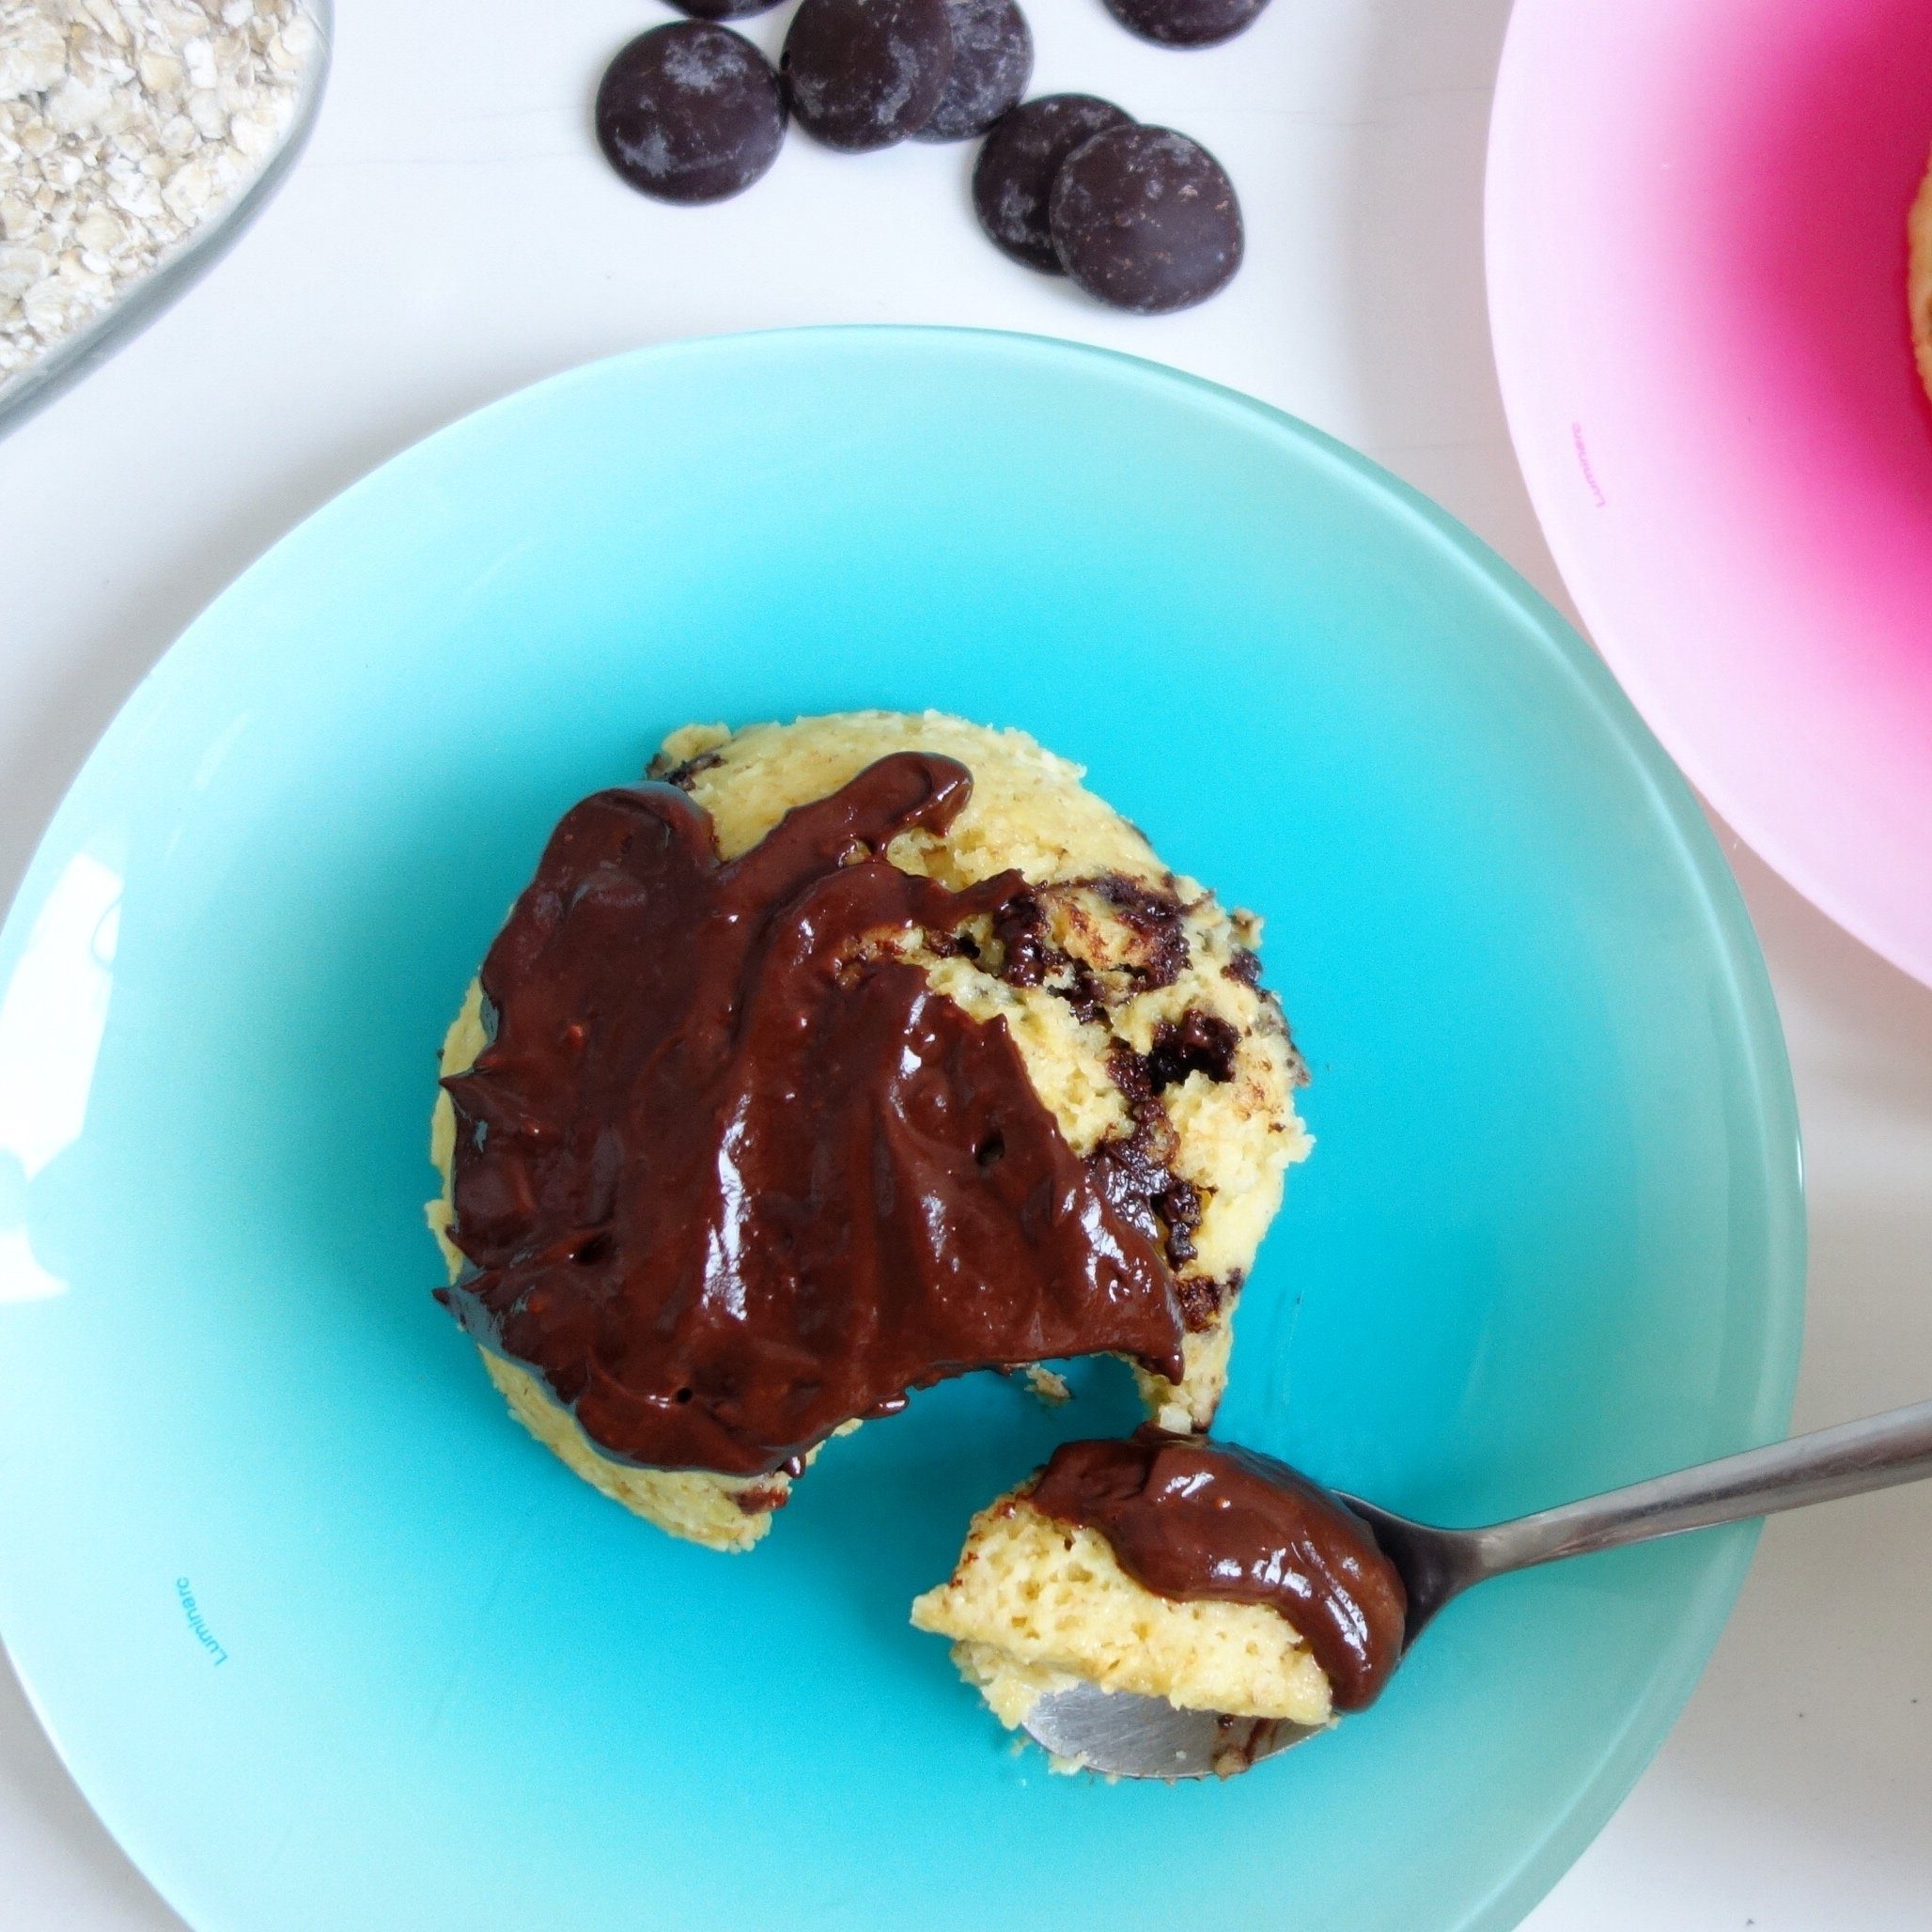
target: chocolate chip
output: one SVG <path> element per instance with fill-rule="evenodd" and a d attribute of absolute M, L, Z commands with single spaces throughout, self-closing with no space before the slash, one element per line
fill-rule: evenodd
<path fill-rule="evenodd" d="M 1218 44 L 1242 32 L 1259 16 L 1269 0 L 1106 0 L 1111 11 L 1128 29 L 1142 38 L 1169 47 L 1196 48 Z"/>
<path fill-rule="evenodd" d="M 1191 1332 L 1201 1332 L 1212 1327 L 1220 1317 L 1223 1301 L 1220 1284 L 1210 1278 L 1196 1276 L 1182 1276 L 1176 1281 L 1176 1295 L 1180 1307 L 1184 1325 Z"/>
<path fill-rule="evenodd" d="M 1171 1267 L 1178 1269 L 1196 1257 L 1197 1250 L 1192 1238 L 1200 1225 L 1205 1207 L 1201 1192 L 1193 1183 L 1176 1177 L 1156 1199 L 1156 1206 L 1166 1229 L 1165 1252 Z M 1184 1319 L 1187 1303 L 1183 1295 Z M 1189 1319 L 1188 1326 L 1198 1325 Z"/>
<path fill-rule="evenodd" d="M 915 138 L 932 142 L 975 138 L 984 134 L 1022 99 L 1034 66 L 1034 49 L 1030 28 L 1015 0 L 946 0 L 954 45 L 953 68 L 931 120 L 916 132 Z"/>
<path fill-rule="evenodd" d="M 1094 1023 L 1103 1019 L 1107 1010 L 1107 1003 L 1100 980 L 1085 960 L 1067 958 L 1068 976 L 1064 984 L 1058 983 L 1050 986 L 1049 990 L 1067 1004 L 1075 1018 L 1084 1023 Z"/>
<path fill-rule="evenodd" d="M 1171 1166 L 1176 1145 L 1175 1130 L 1159 1100 L 1133 1101 L 1135 1124 L 1130 1135 L 1103 1141 L 1088 1158 L 1088 1171 L 1118 1213 L 1162 1244 L 1170 1268 L 1177 1270 L 1196 1257 L 1194 1239 L 1207 1207 L 1202 1190 L 1174 1173 Z M 1218 1294 L 1207 1301 L 1211 1284 L 1192 1284 L 1176 1281 L 1185 1323 L 1191 1329 L 1208 1326 L 1221 1303 Z M 1137 1059 L 1118 1042 L 1114 1044 L 1131 1059 Z"/>
<path fill-rule="evenodd" d="M 1146 1110 L 1158 1111 L 1148 1072 L 1146 1057 L 1136 1052 L 1127 1041 L 1116 1036 L 1110 1043 L 1107 1052 L 1107 1064 L 1110 1076 L 1124 1097 L 1130 1114 L 1139 1119 Z"/>
<path fill-rule="evenodd" d="M 1094 136 L 1066 158 L 1049 201 L 1049 226 L 1061 264 L 1082 288 L 1111 306 L 1141 314 L 1166 314 L 1199 304 L 1223 288 L 1240 265 L 1243 248 L 1242 222 L 1233 185 L 1216 159 L 1196 142 L 1171 130 L 1135 125 L 1114 128 Z"/>
<path fill-rule="evenodd" d="M 1022 894 L 999 910 L 993 917 L 993 936 L 1000 949 L 999 976 L 1010 985 L 1024 989 L 1042 988 L 1067 1003 L 1076 1019 L 1087 1024 L 1101 1019 L 1107 1007 L 1102 985 L 1088 962 L 1053 944 L 1047 934 L 1045 911 L 1036 897 Z"/>
<path fill-rule="evenodd" d="M 1003 950 L 1000 975 L 1010 986 L 1032 989 L 1041 985 L 1056 961 L 1056 954 L 1045 936 L 1045 913 L 1037 899 L 1030 895 L 1020 895 L 997 911 L 992 921 L 993 935 Z"/>
<path fill-rule="evenodd" d="M 778 4 L 780 0 L 668 0 L 669 5 L 687 16 L 712 22 L 748 17 L 770 10 Z"/>
<path fill-rule="evenodd" d="M 1047 273 L 1064 273 L 1051 239 L 1048 221 L 1049 198 L 1063 162 L 1076 148 L 1104 130 L 1131 124 L 1124 110 L 1094 96 L 1058 93 L 1027 101 L 1003 117 L 989 134 L 975 164 L 972 189 L 976 215 L 988 238 L 1011 258 Z"/>
<path fill-rule="evenodd" d="M 1092 881 L 1095 892 L 1117 913 L 1122 923 L 1135 935 L 1136 944 L 1124 968 L 1143 989 L 1157 989 L 1173 984 L 1191 962 L 1192 948 L 1183 921 L 1185 910 L 1175 894 L 1117 874 L 1102 874 Z"/>
<path fill-rule="evenodd" d="M 1155 1215 L 1154 1205 L 1174 1178 L 1162 1161 L 1151 1151 L 1152 1123 L 1138 1123 L 1131 1136 L 1101 1142 L 1087 1159 L 1088 1172 L 1115 1212 L 1154 1239 L 1163 1239 L 1164 1231 Z"/>
<path fill-rule="evenodd" d="M 631 40 L 613 60 L 599 87 L 595 114 L 598 140 L 608 161 L 628 184 L 660 200 L 687 204 L 718 201 L 743 191 L 768 171 L 783 141 L 787 115 L 779 78 L 762 54 L 742 37 L 721 25 L 690 20 L 659 26 Z"/>
<path fill-rule="evenodd" d="M 688 792 L 692 790 L 698 776 L 723 763 L 722 752 L 713 749 L 659 771 L 655 759 L 648 775 Z"/>
<path fill-rule="evenodd" d="M 1156 1096 L 1198 1071 L 1217 1084 L 1230 1082 L 1240 1037 L 1236 1028 L 1225 1021 L 1196 1008 L 1190 1008 L 1179 1022 L 1162 1021 L 1154 1030 L 1152 1048 L 1145 1059 L 1147 1082 Z"/>
<path fill-rule="evenodd" d="M 782 61 L 793 112 L 809 133 L 825 144 L 846 151 L 865 151 L 891 146 L 929 123 L 943 97 L 953 63 L 953 38 L 946 0 L 802 0 L 787 32 Z"/>

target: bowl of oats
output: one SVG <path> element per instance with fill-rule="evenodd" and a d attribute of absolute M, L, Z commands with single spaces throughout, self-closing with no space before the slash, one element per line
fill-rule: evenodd
<path fill-rule="evenodd" d="M 208 272 L 272 197 L 303 148 L 324 93 L 332 41 L 333 0 L 0 0 L 0 435 L 95 366 Z"/>

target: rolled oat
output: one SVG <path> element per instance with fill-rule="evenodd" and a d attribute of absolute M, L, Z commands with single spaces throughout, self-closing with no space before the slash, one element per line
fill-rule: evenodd
<path fill-rule="evenodd" d="M 225 208 L 259 172 L 287 132 L 318 37 L 303 0 L 0 0 L 0 394 L 54 346 L 89 322 Z"/>

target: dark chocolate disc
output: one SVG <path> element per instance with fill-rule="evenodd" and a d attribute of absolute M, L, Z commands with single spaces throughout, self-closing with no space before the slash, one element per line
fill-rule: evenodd
<path fill-rule="evenodd" d="M 929 122 L 942 99 L 953 64 L 953 39 L 946 0 L 802 0 L 787 32 L 782 63 L 793 113 L 808 132 L 825 144 L 849 152 L 890 147 Z"/>
<path fill-rule="evenodd" d="M 633 39 L 612 61 L 599 88 L 595 112 L 597 138 L 608 161 L 628 184 L 658 199 L 678 203 L 719 201 L 745 190 L 769 169 L 782 143 L 787 119 L 779 76 L 758 50 L 736 32 L 710 23 L 685 20 L 654 28 Z"/>
<path fill-rule="evenodd" d="M 748 17 L 770 10 L 778 4 L 780 0 L 668 0 L 668 4 L 686 16 L 713 22 Z"/>
<path fill-rule="evenodd" d="M 1109 305 L 1142 314 L 1168 313 L 1198 304 L 1223 288 L 1239 266 L 1243 251 L 1242 221 L 1233 184 L 1217 160 L 1198 143 L 1171 130 L 1131 124 L 1094 135 L 1066 159 L 1055 180 L 1049 205 L 1050 230 L 1061 264 L 1083 288 Z"/>
<path fill-rule="evenodd" d="M 1139 37 L 1169 47 L 1196 48 L 1218 44 L 1244 31 L 1267 6 L 1269 0 L 1106 0 L 1111 10 L 1121 23 Z"/>
<path fill-rule="evenodd" d="M 1107 129 L 1131 125 L 1130 117 L 1112 103 L 1085 94 L 1056 94 L 1029 101 L 1003 117 L 987 137 L 976 163 L 972 185 L 975 212 L 988 238 L 1011 258 L 1047 273 L 1064 273 L 1049 231 L 1049 198 L 1063 162 L 1075 148 Z"/>
<path fill-rule="evenodd" d="M 1030 28 L 1015 0 L 945 0 L 955 46 L 951 72 L 933 117 L 914 134 L 917 139 L 935 142 L 975 138 L 985 133 L 1022 99 L 1033 70 L 1034 51 Z"/>

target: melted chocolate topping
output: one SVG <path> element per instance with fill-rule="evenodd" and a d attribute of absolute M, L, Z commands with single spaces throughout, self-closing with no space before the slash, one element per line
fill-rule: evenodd
<path fill-rule="evenodd" d="M 1377 1697 L 1401 1657 L 1407 1612 L 1405 1585 L 1363 1522 L 1329 1492 L 1270 1457 L 1145 1426 L 1130 1440 L 1077 1441 L 1056 1449 L 1027 1498 L 1036 1509 L 1057 1519 L 1092 1528 L 1107 1540 L 1123 1568 L 1145 1587 L 1171 1599 L 1208 1598 L 1266 1605 L 1291 1623 L 1329 1678 L 1336 1709 L 1358 1710 Z"/>
<path fill-rule="evenodd" d="M 445 1081 L 458 1118 L 452 1239 L 475 1268 L 441 1297 L 483 1345 L 536 1368 L 600 1449 L 637 1464 L 757 1476 L 786 1467 L 849 1418 L 893 1412 L 912 1389 L 967 1370 L 1116 1351 L 1177 1379 L 1182 1320 L 1158 1233 L 1117 1207 L 1096 1169 L 1075 1157 L 1033 1088 L 1004 1021 L 976 1021 L 880 943 L 900 934 L 945 935 L 1025 896 L 1025 880 L 1008 872 L 959 893 L 894 868 L 880 854 L 907 828 L 944 832 L 971 796 L 971 775 L 954 760 L 907 753 L 880 759 L 831 797 L 793 811 L 752 851 L 723 863 L 709 816 L 675 786 L 651 783 L 596 794 L 569 812 L 481 969 L 496 1031 L 472 1070 Z"/>

